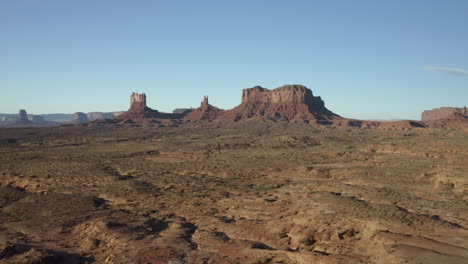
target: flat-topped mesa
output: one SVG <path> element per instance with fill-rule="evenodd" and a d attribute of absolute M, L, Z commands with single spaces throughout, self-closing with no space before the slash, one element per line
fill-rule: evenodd
<path fill-rule="evenodd" d="M 422 121 L 468 121 L 468 112 L 467 107 L 458 107 L 460 108 L 452 107 L 443 107 L 431 110 L 427 110 L 422 113 L 421 118 Z"/>
<path fill-rule="evenodd" d="M 284 86 L 271 90 L 258 86 L 243 90 L 242 97 L 242 103 L 225 115 L 229 119 L 233 117 L 237 120 L 258 116 L 266 116 L 278 118 L 283 118 L 289 120 L 297 119 L 310 120 L 323 120 L 338 116 L 326 108 L 323 101 L 320 97 L 313 96 L 312 91 L 303 85 L 284 85 Z"/>

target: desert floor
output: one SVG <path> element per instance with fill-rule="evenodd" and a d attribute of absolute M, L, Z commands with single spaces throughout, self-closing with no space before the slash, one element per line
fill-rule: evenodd
<path fill-rule="evenodd" d="M 100 127 L 70 126 L 34 128 L 0 128 L 0 263 L 8 263 L 210 263 L 450 263 L 468 263 L 468 132 L 461 130 L 437 129 L 388 130 L 338 129 L 260 120 L 236 124 L 183 125 L 178 127 L 158 127 L 104 126 Z"/>

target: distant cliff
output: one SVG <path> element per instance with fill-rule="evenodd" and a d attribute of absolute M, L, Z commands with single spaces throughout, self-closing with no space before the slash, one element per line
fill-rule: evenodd
<path fill-rule="evenodd" d="M 271 90 L 258 86 L 243 90 L 242 95 L 242 100 L 241 104 L 233 109 L 229 110 L 223 115 L 223 119 L 236 121 L 257 116 L 263 116 L 277 119 L 294 120 L 309 120 L 322 121 L 331 119 L 339 116 L 326 108 L 323 100 L 318 96 L 314 96 L 311 90 L 302 85 L 284 85 L 284 86 Z"/>
<path fill-rule="evenodd" d="M 451 120 L 455 121 L 459 120 L 461 121 L 468 120 L 468 115 L 467 108 L 465 107 L 461 107 L 457 108 L 453 107 L 443 107 L 431 110 L 427 110 L 422 113 L 421 120 L 424 121 L 439 121 L 444 120 L 446 121 Z"/>

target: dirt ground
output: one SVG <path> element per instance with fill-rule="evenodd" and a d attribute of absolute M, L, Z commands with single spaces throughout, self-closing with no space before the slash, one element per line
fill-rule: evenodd
<path fill-rule="evenodd" d="M 467 130 L 418 128 L 399 130 L 344 128 L 339 129 L 261 120 L 235 124 L 187 124 L 176 127 L 141 127 L 108 125 L 92 127 L 73 126 L 0 129 L 0 263 L 226 263 L 230 264 L 301 263 L 468 263 L 468 134 Z"/>

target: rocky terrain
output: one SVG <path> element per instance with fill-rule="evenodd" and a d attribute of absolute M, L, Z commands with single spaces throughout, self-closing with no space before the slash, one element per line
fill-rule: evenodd
<path fill-rule="evenodd" d="M 20 126 L 0 129 L 0 263 L 142 263 L 185 264 L 226 263 L 231 264 L 304 263 L 465 263 L 468 258 L 468 121 L 450 118 L 437 112 L 424 121 L 379 122 L 348 119 L 338 116 L 325 107 L 324 101 L 302 85 L 286 85 L 272 90 L 256 86 L 243 91 L 241 105 L 229 110 L 218 109 L 205 96 L 199 108 L 163 113 L 148 107 L 145 94 L 131 94 L 129 110 L 110 119 L 89 120 L 87 113 L 75 113 L 72 124 L 50 127 Z M 25 111 L 20 111 L 18 120 L 31 123 Z M 448 116 L 467 115 L 459 109 Z"/>
<path fill-rule="evenodd" d="M 432 128 L 409 125 L 404 129 L 389 126 L 385 129 L 365 129 L 362 123 L 346 127 L 289 122 L 259 116 L 235 123 L 211 122 L 190 122 L 175 126 L 142 126 L 115 124 L 0 129 L 0 263 L 252 263 L 465 263 L 468 258 L 468 163 L 468 130 L 461 128 Z"/>

